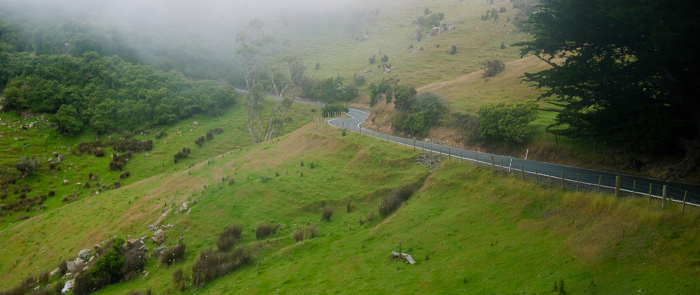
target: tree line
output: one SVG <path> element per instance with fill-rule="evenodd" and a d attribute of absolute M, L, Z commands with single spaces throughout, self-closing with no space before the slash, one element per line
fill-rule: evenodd
<path fill-rule="evenodd" d="M 9 110 L 56 114 L 52 119 L 63 133 L 76 134 L 88 127 L 98 133 L 126 130 L 136 130 L 164 124 L 169 124 L 196 114 L 220 115 L 226 107 L 233 105 L 235 101 L 235 93 L 233 87 L 220 87 L 215 80 L 193 81 L 178 72 L 160 72 L 150 66 L 138 65 L 127 62 L 118 57 L 104 57 L 95 52 L 87 52 L 80 58 L 67 55 L 42 55 L 34 57 L 29 53 L 13 53 L 7 63 L 11 66 L 0 69 L 2 76 L 11 77 L 6 85 L 4 92 L 4 105 Z"/>

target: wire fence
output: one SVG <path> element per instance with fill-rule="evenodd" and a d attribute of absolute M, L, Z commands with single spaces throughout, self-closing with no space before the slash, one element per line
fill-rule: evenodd
<path fill-rule="evenodd" d="M 487 166 L 496 171 L 519 174 L 523 177 L 533 178 L 538 181 L 548 182 L 551 187 L 558 186 L 564 189 L 582 191 L 580 190 L 594 191 L 604 193 L 612 193 L 618 196 L 647 197 L 661 200 L 663 206 L 670 202 L 680 203 L 700 207 L 700 186 L 630 175 L 559 165 L 485 153 L 450 147 L 429 142 L 399 137 L 377 132 L 363 128 L 357 124 L 348 124 L 344 121 L 336 119 L 326 121 L 332 126 L 343 128 L 362 134 L 376 137 L 380 139 L 433 153 L 437 153 L 452 159 L 469 162 L 478 166 Z"/>

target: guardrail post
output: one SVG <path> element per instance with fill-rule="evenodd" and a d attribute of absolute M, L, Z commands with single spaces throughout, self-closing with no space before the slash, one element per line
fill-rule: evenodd
<path fill-rule="evenodd" d="M 504 163 L 502 158 L 501 161 L 501 166 L 502 170 L 500 171 L 504 171 Z"/>
<path fill-rule="evenodd" d="M 536 176 L 535 175 L 536 185 L 540 184 L 539 183 L 539 181 L 538 170 L 539 169 L 535 168 L 535 172 Z"/>
<path fill-rule="evenodd" d="M 683 205 L 682 207 L 681 214 L 683 214 L 686 203 L 687 195 L 688 193 L 686 189 L 683 201 Z"/>
<path fill-rule="evenodd" d="M 633 198 L 636 197 L 636 180 L 633 180 Z"/>
<path fill-rule="evenodd" d="M 552 188 L 551 177 L 551 172 L 552 171 L 548 170 L 548 185 L 550 189 Z"/>
<path fill-rule="evenodd" d="M 662 209 L 664 209 L 666 208 L 667 196 L 667 185 L 663 185 L 662 190 Z"/>
<path fill-rule="evenodd" d="M 413 148 L 415 151 L 416 148 L 415 139 L 413 139 Z"/>
<path fill-rule="evenodd" d="M 494 156 L 492 154 L 491 159 L 491 163 L 492 169 L 490 170 L 495 170 Z"/>
<path fill-rule="evenodd" d="M 561 174 L 561 180 L 562 190 L 565 190 L 565 173 L 562 169 Z"/>
<path fill-rule="evenodd" d="M 524 165 L 521 165 L 521 180 L 525 181 L 524 180 L 524 174 L 525 176 L 524 171 Z"/>
<path fill-rule="evenodd" d="M 448 160 L 451 161 L 451 148 L 448 147 Z"/>
<path fill-rule="evenodd" d="M 600 193 L 600 189 L 602 178 L 602 174 L 601 176 L 600 174 L 598 183 L 597 188 L 597 193 Z"/>
<path fill-rule="evenodd" d="M 479 165 L 478 152 L 476 155 L 476 165 L 478 168 Z"/>
<path fill-rule="evenodd" d="M 615 196 L 616 198 L 620 197 L 620 192 L 621 178 L 620 176 L 616 176 L 615 187 Z"/>
<path fill-rule="evenodd" d="M 651 183 L 650 182 L 649 191 L 649 204 L 650 204 L 652 196 L 652 188 L 653 184 Z"/>
<path fill-rule="evenodd" d="M 463 163 L 463 159 L 464 160 L 462 151 L 460 149 L 460 163 Z"/>

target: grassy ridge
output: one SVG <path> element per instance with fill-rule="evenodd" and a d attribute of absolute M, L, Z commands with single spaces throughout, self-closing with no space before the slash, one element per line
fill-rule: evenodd
<path fill-rule="evenodd" d="M 0 232 L 6 244 L 0 250 L 3 285 L 14 282 L 38 268 L 52 269 L 61 257 L 68 258 L 113 234 L 139 236 L 151 234 L 145 229 L 162 211 L 188 200 L 198 200 L 190 215 L 172 214 L 163 221 L 176 226 L 165 232 L 171 247 L 181 235 L 188 246 L 185 263 L 164 270 L 151 258 L 146 268 L 148 275 L 104 289 L 101 293 L 107 294 L 152 288 L 156 294 L 170 291 L 171 272 L 182 267 L 187 275 L 199 251 L 215 246 L 218 233 L 229 225 L 239 223 L 245 226 L 242 242 L 256 251 L 255 261 L 201 289 L 205 293 L 346 293 L 350 292 L 379 293 L 398 292 L 405 293 L 547 293 L 557 279 L 564 279 L 569 293 L 617 294 L 635 292 L 693 294 L 700 288 L 693 265 L 700 261 L 700 255 L 694 247 L 700 240 L 697 234 L 697 211 L 680 217 L 677 206 L 663 213 L 643 200 L 616 200 L 612 197 L 558 192 L 456 162 L 444 164 L 433 172 L 416 194 L 394 214 L 381 221 L 376 212 L 382 197 L 395 187 L 419 181 L 430 169 L 415 164 L 415 151 L 354 134 L 343 137 L 338 130 L 315 123 L 275 141 L 232 151 L 182 170 L 165 173 L 95 197 L 87 198 Z M 256 242 L 253 226 L 261 221 L 283 224 L 277 234 L 262 242 Z M 290 233 L 308 224 L 319 225 L 319 237 L 296 243 Z M 413 266 L 389 259 L 389 251 L 399 251 L 399 240 L 403 251 L 411 254 L 419 262 Z M 326 204 L 336 211 L 329 222 L 321 222 L 321 212 Z M 349 214 L 344 208 L 350 199 L 355 208 Z M 226 176 L 235 178 L 235 185 L 221 180 Z M 262 182 L 260 176 L 272 177 L 270 181 Z"/>

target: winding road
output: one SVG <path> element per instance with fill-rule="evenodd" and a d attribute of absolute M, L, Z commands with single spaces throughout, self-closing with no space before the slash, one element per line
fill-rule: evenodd
<path fill-rule="evenodd" d="M 436 144 L 379 133 L 363 128 L 362 125 L 369 113 L 365 111 L 351 108 L 347 114 L 351 118 L 338 118 L 327 120 L 329 125 L 341 128 L 346 128 L 350 131 L 359 132 L 392 142 L 445 155 L 451 157 L 460 158 L 486 165 L 494 165 L 497 169 L 506 170 L 517 173 L 521 173 L 521 167 L 524 167 L 524 173 L 532 175 L 546 176 L 549 174 L 553 178 L 557 179 L 556 185 L 561 185 L 562 174 L 569 185 L 574 185 L 578 181 L 584 185 L 597 187 L 600 182 L 600 188 L 614 189 L 616 184 L 616 175 L 621 177 L 620 189 L 628 193 L 635 193 L 641 196 L 649 196 L 650 190 L 653 197 L 660 198 L 663 194 L 663 186 L 667 186 L 667 197 L 676 202 L 683 202 L 687 192 L 687 203 L 696 206 L 700 206 L 700 185 L 687 184 L 663 180 L 588 169 L 567 166 L 479 152 Z M 307 101 L 297 101 L 302 103 L 313 103 Z M 312 104 L 323 105 L 318 103 Z"/>
<path fill-rule="evenodd" d="M 346 128 L 350 131 L 358 132 L 396 143 L 452 157 L 473 161 L 479 165 L 492 165 L 500 170 L 506 170 L 517 173 L 526 173 L 532 176 L 551 176 L 559 186 L 562 178 L 571 185 L 580 184 L 603 189 L 615 189 L 617 176 L 621 176 L 620 187 L 621 191 L 638 195 L 659 198 L 663 197 L 663 186 L 667 188 L 667 197 L 673 201 L 681 203 L 685 201 L 689 204 L 700 207 L 700 185 L 688 184 L 657 179 L 582 168 L 523 159 L 486 153 L 452 147 L 379 133 L 363 128 L 362 125 L 370 113 L 366 111 L 350 108 L 347 114 L 350 118 L 338 118 L 326 120 L 329 125 L 340 128 Z M 323 107 L 323 103 L 304 100 L 295 100 L 295 102 L 315 105 Z M 236 91 L 247 93 L 244 89 L 236 88 Z M 267 95 L 272 98 L 276 96 Z"/>

